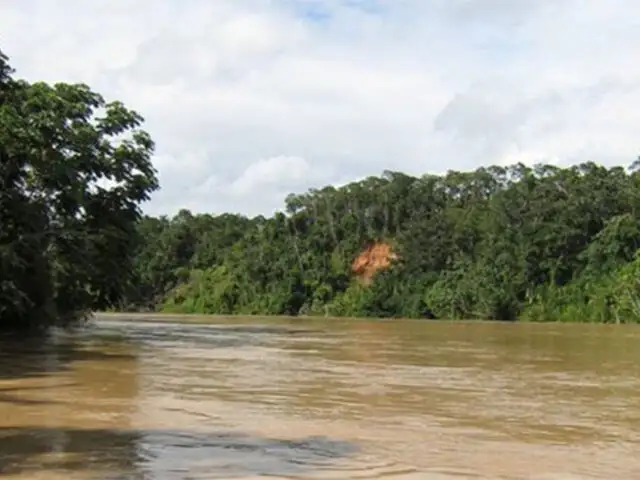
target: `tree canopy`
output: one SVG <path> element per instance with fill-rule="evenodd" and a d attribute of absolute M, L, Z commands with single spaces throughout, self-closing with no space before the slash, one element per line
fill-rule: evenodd
<path fill-rule="evenodd" d="M 76 319 L 87 312 L 111 307 L 120 299 L 131 277 L 132 254 L 136 247 L 140 206 L 158 186 L 155 171 L 150 161 L 155 146 L 149 135 L 140 128 L 144 118 L 119 102 L 108 102 L 86 85 L 59 83 L 52 85 L 43 82 L 31 83 L 14 78 L 6 56 L 0 52 L 0 329 L 11 329 L 44 326 Z"/>
<path fill-rule="evenodd" d="M 472 171 L 415 177 L 391 171 L 337 188 L 331 186 L 286 198 L 285 209 L 269 218 L 197 214 L 184 210 L 172 218 L 143 218 L 138 227 L 145 239 L 136 252 L 136 282 L 120 308 L 127 310 L 155 310 L 184 313 L 325 315 L 332 316 L 421 317 L 458 319 L 545 320 L 628 322 L 640 320 L 638 275 L 640 263 L 637 253 L 640 243 L 640 177 L 635 168 L 605 167 L 591 162 L 565 168 L 550 165 L 485 167 Z M 371 280 L 363 283 L 352 263 L 371 246 L 383 245 L 394 249 L 390 267 L 378 269 Z"/>

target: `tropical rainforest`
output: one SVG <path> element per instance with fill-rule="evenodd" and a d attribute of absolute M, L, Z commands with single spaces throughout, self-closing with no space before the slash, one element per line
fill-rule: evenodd
<path fill-rule="evenodd" d="M 605 168 L 593 162 L 564 168 L 551 165 L 482 167 L 474 171 L 416 177 L 391 171 L 337 188 L 331 186 L 287 196 L 283 210 L 268 218 L 223 214 L 196 214 L 183 210 L 173 217 L 145 217 L 137 224 L 142 241 L 136 250 L 134 287 L 123 298 L 120 309 L 185 313 L 350 316 L 556 321 L 631 322 L 640 321 L 640 175 L 637 162 L 628 167 Z"/>
<path fill-rule="evenodd" d="M 140 207 L 159 186 L 152 163 L 154 143 L 141 127 L 142 117 L 119 102 L 108 102 L 85 85 L 31 83 L 14 79 L 6 57 L 0 56 L 0 326 L 4 328 L 65 323 L 99 310 L 252 315 L 297 315 L 543 321 L 640 322 L 640 162 L 610 168 L 592 162 L 566 167 L 542 164 L 480 167 L 476 171 L 417 176 L 390 171 L 339 187 L 329 186 L 287 196 L 280 212 L 252 218 L 236 214 L 195 214 L 184 209 L 171 218 L 144 216 Z"/>

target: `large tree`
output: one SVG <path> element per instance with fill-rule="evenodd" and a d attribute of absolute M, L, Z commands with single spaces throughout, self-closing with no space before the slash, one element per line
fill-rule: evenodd
<path fill-rule="evenodd" d="M 76 319 L 89 311 L 111 307 L 118 302 L 130 279 L 132 256 L 138 239 L 136 226 L 141 216 L 140 206 L 159 185 L 151 161 L 154 145 L 149 135 L 140 128 L 144 118 L 119 102 L 109 102 L 84 84 L 32 83 L 14 78 L 6 56 L 0 52 L 0 329 L 11 329 L 44 326 Z"/>

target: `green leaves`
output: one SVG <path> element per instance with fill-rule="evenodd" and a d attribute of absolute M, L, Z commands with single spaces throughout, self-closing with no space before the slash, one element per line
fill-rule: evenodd
<path fill-rule="evenodd" d="M 566 169 L 548 165 L 480 168 L 474 172 L 450 172 L 444 176 L 413 177 L 392 171 L 338 188 L 330 187 L 286 197 L 286 214 L 279 213 L 270 218 L 249 219 L 235 215 L 193 215 L 185 210 L 172 219 L 146 219 L 138 225 L 147 240 L 137 255 L 138 293 L 128 302 L 131 308 L 161 307 L 177 312 L 336 315 L 352 316 L 465 318 L 512 320 L 517 318 L 545 320 L 640 321 L 640 289 L 630 270 L 640 241 L 640 191 L 637 174 L 618 167 L 607 169 L 591 162 Z M 389 270 L 377 272 L 370 287 L 357 283 L 350 270 L 353 260 L 366 246 L 375 241 L 391 242 L 399 258 Z M 179 269 L 192 275 L 176 275 Z"/>
<path fill-rule="evenodd" d="M 63 84 L 29 83 L 12 79 L 5 57 L 0 59 L 0 183 L 0 277 L 3 281 L 0 287 L 1 328 L 44 325 L 74 318 L 89 310 L 110 308 L 120 300 L 132 274 L 132 257 L 138 240 L 136 226 L 140 218 L 140 204 L 148 199 L 158 184 L 151 161 L 154 145 L 148 134 L 139 128 L 143 121 L 142 117 L 119 102 L 106 103 L 103 97 L 83 84 Z"/>

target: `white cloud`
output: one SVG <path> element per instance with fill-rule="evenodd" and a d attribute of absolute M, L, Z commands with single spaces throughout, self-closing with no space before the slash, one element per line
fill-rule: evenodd
<path fill-rule="evenodd" d="M 1 48 L 9 55 L 19 77 L 87 82 L 107 97 L 121 99 L 147 117 L 147 127 L 158 144 L 156 161 L 163 187 L 146 209 L 152 213 L 173 213 L 184 206 L 198 211 L 268 213 L 282 206 L 285 195 L 391 169 L 419 173 L 472 168 L 481 164 L 547 160 L 556 163 L 598 160 L 608 163 L 631 163 L 640 151 L 637 134 L 640 124 L 640 66 L 636 59 L 640 36 L 640 3 L 596 0 L 519 1 L 501 0 L 215 0 L 141 0 L 134 2 L 122 0 L 3 0 L 0 4 Z"/>
<path fill-rule="evenodd" d="M 240 196 L 244 196 L 252 194 L 262 188 L 266 188 L 279 185 L 284 182 L 290 182 L 295 183 L 303 181 L 306 176 L 310 173 L 311 165 L 305 159 L 298 157 L 289 157 L 282 156 L 259 160 L 246 168 L 242 175 L 231 184 L 230 191 L 234 194 Z"/>

